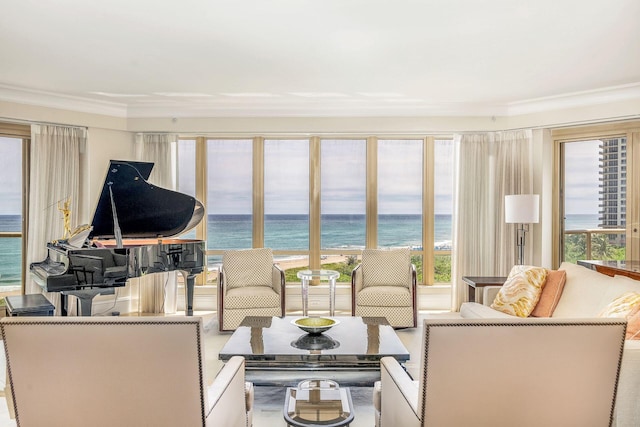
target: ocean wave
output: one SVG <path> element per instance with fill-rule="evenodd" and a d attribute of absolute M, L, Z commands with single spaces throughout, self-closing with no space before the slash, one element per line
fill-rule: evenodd
<path fill-rule="evenodd" d="M 435 242 L 434 245 L 434 250 L 452 250 L 452 241 L 448 240 L 447 241 Z"/>

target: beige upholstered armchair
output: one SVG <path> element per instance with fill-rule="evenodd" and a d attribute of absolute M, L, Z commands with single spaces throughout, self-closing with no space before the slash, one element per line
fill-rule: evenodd
<path fill-rule="evenodd" d="M 416 303 L 416 270 L 411 261 L 409 248 L 388 250 L 384 249 L 363 249 L 361 264 L 352 271 L 352 315 L 364 317 L 386 317 L 390 325 L 394 327 L 415 327 L 417 318 Z"/>
<path fill-rule="evenodd" d="M 420 370 L 413 380 L 393 357 L 381 358 L 381 379 L 374 388 L 375 426 L 400 426 L 407 427 L 430 426 L 554 427 L 579 426 L 611 426 L 627 322 L 622 319 L 584 319 L 518 318 L 514 319 L 457 319 L 424 321 Z"/>
<path fill-rule="evenodd" d="M 271 249 L 266 248 L 226 251 L 223 256 L 223 264 L 219 274 L 218 309 L 219 327 L 221 331 L 230 330 L 235 330 L 246 316 L 275 316 L 282 317 L 285 313 L 285 279 L 284 272 L 273 263 L 273 257 Z"/>
<path fill-rule="evenodd" d="M 236 356 L 226 363 L 211 384 L 207 386 L 202 317 L 4 317 L 0 323 L 5 349 L 10 395 L 7 400 L 15 415 L 17 425 L 23 427 L 58 426 L 72 427 L 157 426 L 219 426 L 250 427 L 252 423 L 253 390 L 251 384 L 245 382 L 244 358 Z"/>

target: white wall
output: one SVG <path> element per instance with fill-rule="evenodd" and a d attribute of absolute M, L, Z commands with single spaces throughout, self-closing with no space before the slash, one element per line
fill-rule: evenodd
<path fill-rule="evenodd" d="M 133 148 L 134 136 L 131 132 L 116 130 L 97 128 L 88 128 L 88 135 L 87 160 L 87 175 L 82 182 L 85 186 L 83 193 L 85 197 L 82 204 L 87 207 L 88 217 L 84 218 L 83 222 L 90 223 L 92 219 L 93 211 L 97 204 L 107 171 L 110 160 L 133 160 Z"/>
<path fill-rule="evenodd" d="M 554 171 L 553 146 L 553 142 L 551 138 L 551 132 L 547 129 L 535 129 L 533 132 L 533 148 L 532 153 L 533 167 L 533 194 L 540 194 L 540 223 L 530 225 L 531 234 L 527 237 L 527 245 L 532 245 L 533 249 L 533 257 L 532 264 L 546 267 L 547 268 L 553 268 L 552 248 L 553 246 L 552 231 L 553 213 L 553 177 Z"/>

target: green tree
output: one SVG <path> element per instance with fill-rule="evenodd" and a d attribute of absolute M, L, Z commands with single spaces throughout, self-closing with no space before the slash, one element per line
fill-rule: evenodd
<path fill-rule="evenodd" d="M 591 254 L 593 259 L 606 260 L 613 259 L 615 247 L 611 243 L 609 235 L 601 234 L 593 234 L 591 240 Z"/>
<path fill-rule="evenodd" d="M 435 255 L 434 274 L 434 282 L 439 283 L 451 283 L 451 255 Z"/>
<path fill-rule="evenodd" d="M 577 260 L 586 258 L 586 234 L 571 234 L 565 235 L 564 248 L 564 261 L 575 263 Z"/>
<path fill-rule="evenodd" d="M 422 283 L 423 279 L 423 261 L 421 256 L 412 256 L 411 259 L 411 263 L 416 267 L 417 283 Z"/>

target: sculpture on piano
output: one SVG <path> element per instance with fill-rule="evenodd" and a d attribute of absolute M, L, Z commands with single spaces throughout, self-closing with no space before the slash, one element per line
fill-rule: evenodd
<path fill-rule="evenodd" d="M 70 220 L 71 214 L 70 203 L 71 205 L 70 197 L 68 197 L 61 206 L 60 201 L 58 201 L 57 208 L 63 215 L 63 225 L 64 231 L 62 239 L 66 239 L 71 236 L 71 231 Z"/>
<path fill-rule="evenodd" d="M 81 225 L 72 230 L 71 229 L 70 221 L 71 215 L 71 202 L 69 197 L 61 205 L 61 201 L 58 201 L 57 208 L 63 215 L 63 225 L 64 231 L 61 239 L 54 241 L 56 243 L 60 242 L 68 244 L 73 247 L 79 248 L 85 246 L 86 240 L 92 229 L 91 225 L 85 224 Z"/>
<path fill-rule="evenodd" d="M 200 240 L 178 239 L 172 238 L 188 231 L 199 223 L 204 215 L 204 206 L 192 196 L 155 186 L 147 181 L 154 163 L 111 160 L 91 226 L 80 230 L 89 237 L 83 247 L 77 248 L 65 240 L 47 243 L 48 255 L 44 261 L 31 264 L 30 268 L 36 281 L 46 292 L 62 292 L 62 314 L 66 315 L 66 295 L 79 297 L 82 315 L 90 315 L 92 300 L 97 294 L 113 294 L 115 287 L 124 286 L 128 278 L 154 273 L 179 270 L 185 278 L 185 311 L 188 316 L 192 314 L 195 276 L 204 270 L 204 242 Z M 69 209 L 69 205 L 63 205 L 63 209 Z"/>

